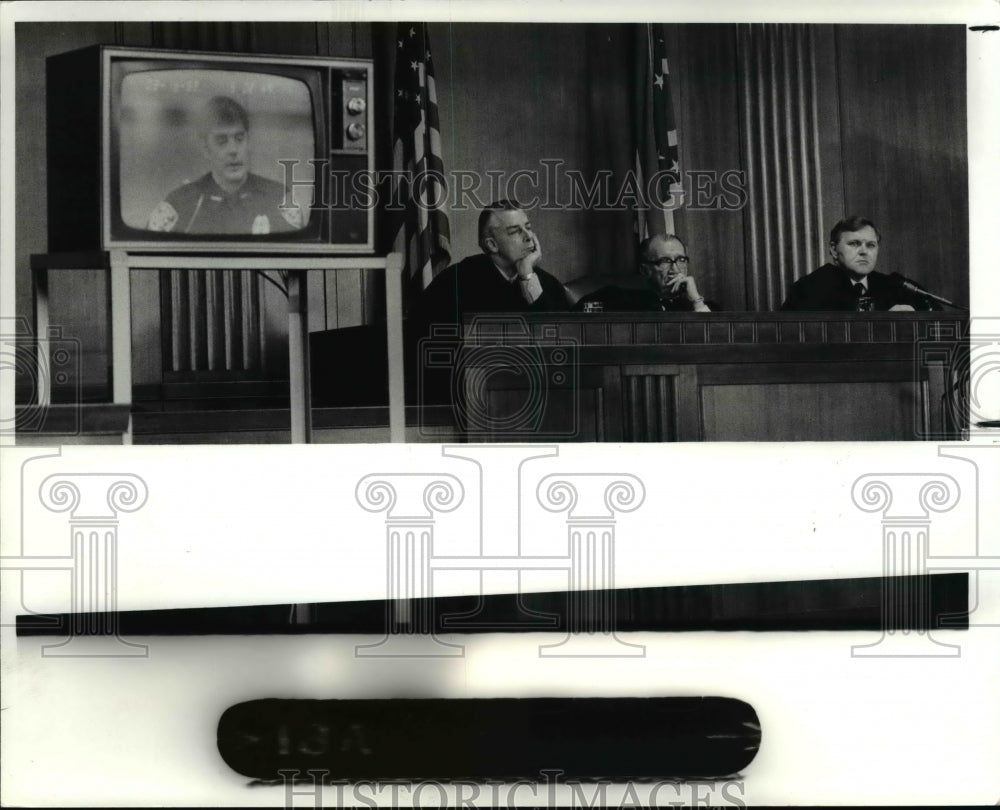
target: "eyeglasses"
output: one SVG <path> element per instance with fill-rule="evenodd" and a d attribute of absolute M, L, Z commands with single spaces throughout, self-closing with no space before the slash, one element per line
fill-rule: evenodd
<path fill-rule="evenodd" d="M 683 266 L 687 265 L 689 261 L 689 257 L 682 255 L 674 258 L 668 257 L 664 257 L 654 260 L 646 260 L 644 263 L 660 267 L 668 267 L 673 266 L 676 264 Z"/>

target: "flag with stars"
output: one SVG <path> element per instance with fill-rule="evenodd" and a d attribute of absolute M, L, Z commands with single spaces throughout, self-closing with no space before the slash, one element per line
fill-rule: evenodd
<path fill-rule="evenodd" d="M 636 167 L 637 178 L 643 189 L 647 188 L 647 182 L 655 177 L 657 182 L 649 189 L 648 210 L 637 209 L 637 231 L 640 239 L 659 233 L 674 233 L 674 210 L 680 207 L 683 190 L 680 173 L 678 139 L 671 88 L 669 61 L 667 57 L 664 26 L 660 24 L 648 24 L 638 27 L 639 45 L 636 49 L 637 98 Z"/>
<path fill-rule="evenodd" d="M 450 228 L 446 210 L 447 187 L 445 183 L 435 79 L 429 39 L 426 23 L 399 23 L 397 30 L 394 96 L 393 163 L 397 180 L 393 201 L 402 203 L 403 209 L 397 213 L 393 229 L 395 236 L 392 250 L 403 253 L 405 270 L 415 286 L 420 289 L 426 287 L 437 273 L 450 262 Z"/>

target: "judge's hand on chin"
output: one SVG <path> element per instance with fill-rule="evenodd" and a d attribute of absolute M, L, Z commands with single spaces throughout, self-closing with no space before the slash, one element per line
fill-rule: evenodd
<path fill-rule="evenodd" d="M 905 304 L 898 304 L 891 307 L 888 311 L 915 311 L 913 306 Z"/>
<path fill-rule="evenodd" d="M 696 301 L 701 297 L 695 281 L 694 277 L 685 273 L 679 273 L 667 281 L 667 289 L 674 295 L 683 288 L 688 300 L 692 302 Z"/>
<path fill-rule="evenodd" d="M 527 255 L 518 260 L 515 264 L 515 268 L 519 277 L 523 279 L 530 277 L 534 270 L 537 263 L 541 257 L 541 249 L 539 239 L 537 235 L 533 235 L 533 248 Z"/>

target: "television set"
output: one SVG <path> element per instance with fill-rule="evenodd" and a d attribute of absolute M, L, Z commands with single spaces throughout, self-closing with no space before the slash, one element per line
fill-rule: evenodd
<path fill-rule="evenodd" d="M 49 57 L 46 68 L 49 251 L 53 252 L 99 250 L 146 252 L 215 252 L 365 254 L 374 252 L 373 136 L 373 65 L 368 59 L 197 52 L 99 45 Z"/>

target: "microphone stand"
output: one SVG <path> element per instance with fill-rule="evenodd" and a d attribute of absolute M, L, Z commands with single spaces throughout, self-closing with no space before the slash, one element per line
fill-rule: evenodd
<path fill-rule="evenodd" d="M 901 286 L 908 291 L 919 295 L 923 297 L 954 308 L 959 310 L 968 311 L 968 307 L 957 304 L 941 296 L 929 292 L 897 273 L 892 273 L 891 277 L 898 281 Z"/>

